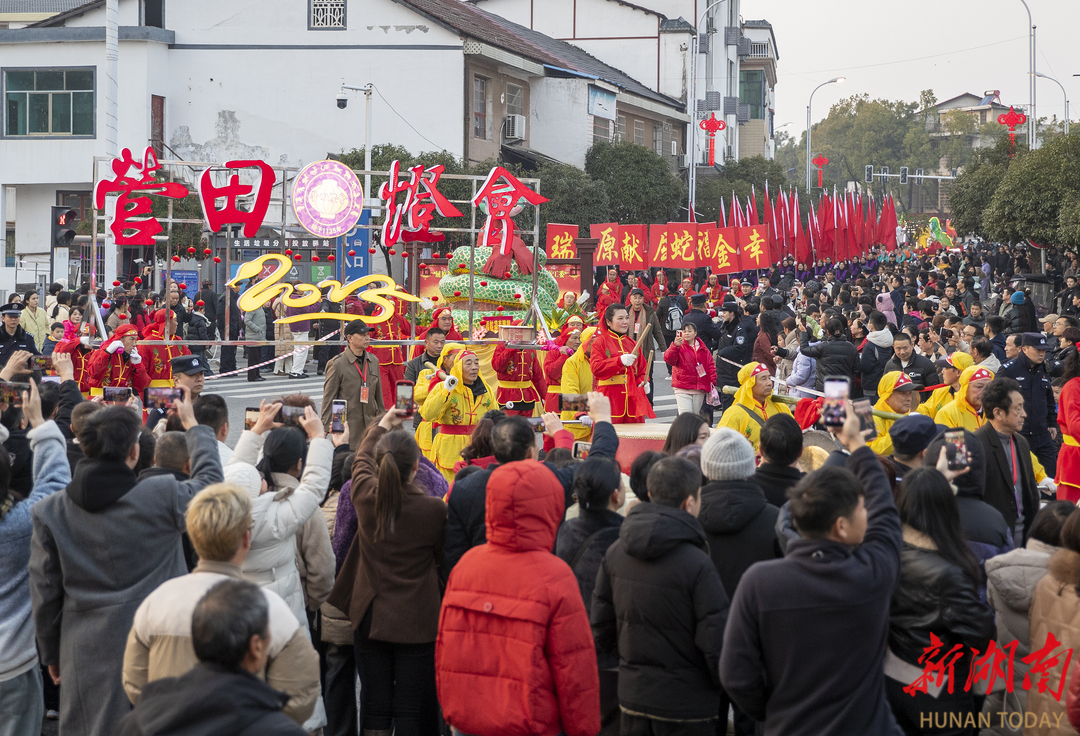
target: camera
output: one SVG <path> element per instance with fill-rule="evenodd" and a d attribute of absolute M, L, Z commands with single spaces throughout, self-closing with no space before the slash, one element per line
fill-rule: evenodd
<path fill-rule="evenodd" d="M 343 90 L 336 95 L 336 101 L 338 109 L 346 109 L 348 102 L 348 97 Z"/>

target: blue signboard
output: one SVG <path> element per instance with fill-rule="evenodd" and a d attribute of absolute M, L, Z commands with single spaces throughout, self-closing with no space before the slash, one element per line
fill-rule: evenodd
<path fill-rule="evenodd" d="M 171 277 L 179 284 L 185 284 L 187 293 L 194 294 L 199 291 L 199 275 L 198 271 L 192 270 L 172 270 Z"/>
<path fill-rule="evenodd" d="M 370 209 L 365 208 L 362 214 L 355 232 L 340 239 L 345 242 L 341 248 L 339 257 L 344 266 L 344 274 L 343 283 L 347 283 L 370 274 L 370 255 L 369 250 L 371 239 L 371 231 L 364 226 L 369 224 L 371 217 Z M 350 250 L 355 251 L 355 256 L 348 256 Z"/>

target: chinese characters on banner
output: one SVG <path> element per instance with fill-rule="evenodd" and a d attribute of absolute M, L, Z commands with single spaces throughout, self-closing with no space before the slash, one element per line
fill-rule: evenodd
<path fill-rule="evenodd" d="M 729 227 L 727 228 L 717 228 L 712 244 L 710 264 L 715 274 L 728 274 L 744 270 L 743 269 L 738 246 L 738 228 Z"/>
<path fill-rule="evenodd" d="M 579 237 L 579 227 L 575 225 L 559 224 L 552 223 L 547 225 L 546 236 L 546 253 L 549 259 L 574 259 L 578 257 L 575 239 Z"/>
<path fill-rule="evenodd" d="M 153 194 L 182 200 L 190 191 L 181 183 L 157 181 L 154 174 L 161 168 L 152 147 L 146 147 L 141 165 L 134 160 L 129 149 L 123 149 L 121 157 L 112 161 L 111 166 L 115 178 L 99 180 L 95 188 L 94 197 L 95 209 L 103 209 L 107 195 L 119 192 L 111 228 L 117 245 L 154 246 L 154 236 L 164 230 L 157 219 L 151 216 L 152 204 L 148 195 Z M 144 196 L 132 197 L 137 192 L 143 192 Z"/>
<path fill-rule="evenodd" d="M 599 241 L 594 255 L 594 266 L 620 265 L 619 250 L 619 235 L 620 227 L 618 223 L 606 223 L 590 225 L 590 237 Z"/>
<path fill-rule="evenodd" d="M 773 265 L 769 245 L 769 225 L 754 225 L 754 226 L 739 228 L 739 243 L 741 251 L 741 259 L 744 269 L 758 269 L 769 268 Z"/>
<path fill-rule="evenodd" d="M 619 246 L 620 264 L 624 269 L 635 270 L 642 270 L 646 268 L 645 258 L 646 254 L 646 246 L 648 237 L 646 225 L 623 225 L 619 227 L 620 242 Z"/>
<path fill-rule="evenodd" d="M 388 181 L 381 184 L 378 197 L 386 203 L 386 216 L 382 232 L 382 242 L 385 247 L 392 248 L 398 241 L 431 243 L 444 241 L 444 233 L 430 231 L 430 224 L 435 212 L 444 217 L 461 217 L 462 213 L 438 190 L 438 182 L 445 168 L 441 165 L 434 166 L 426 171 L 423 164 L 409 168 L 410 175 L 408 181 L 399 181 L 400 163 L 394 160 L 390 168 Z M 400 204 L 397 200 L 397 195 L 402 193 L 406 196 Z"/>
<path fill-rule="evenodd" d="M 650 266 L 660 266 L 674 268 L 694 268 L 697 264 L 697 225 L 693 223 L 669 223 L 665 225 L 651 225 L 649 244 Z"/>

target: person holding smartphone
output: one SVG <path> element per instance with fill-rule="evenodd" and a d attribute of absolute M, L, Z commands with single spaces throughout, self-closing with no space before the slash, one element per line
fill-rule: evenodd
<path fill-rule="evenodd" d="M 716 383 L 716 365 L 711 353 L 704 343 L 698 336 L 696 325 L 688 322 L 676 334 L 675 339 L 664 353 L 664 359 L 673 371 L 672 384 L 679 413 L 696 413 L 700 412 L 705 396 L 711 392 Z"/>
<path fill-rule="evenodd" d="M 350 448 L 358 447 L 366 428 L 378 420 L 384 411 L 383 390 L 378 359 L 368 350 L 371 338 L 369 326 L 361 320 L 347 322 L 342 333 L 347 344 L 343 352 L 333 357 L 326 365 L 321 416 L 324 426 L 329 429 L 332 421 L 332 405 L 334 400 L 342 399 L 348 402 L 347 412 L 350 435 Z M 393 392 L 393 386 L 384 389 Z"/>

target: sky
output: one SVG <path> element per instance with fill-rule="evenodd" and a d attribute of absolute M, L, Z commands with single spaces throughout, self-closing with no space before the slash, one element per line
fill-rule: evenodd
<path fill-rule="evenodd" d="M 812 117 L 815 123 L 828 115 L 831 104 L 854 94 L 916 102 L 922 89 L 933 89 L 939 102 L 969 91 L 980 96 L 985 90 L 1000 90 L 1002 103 L 1020 106 L 1028 103 L 1028 21 L 1022 0 L 906 0 L 886 3 L 869 0 L 741 0 L 741 14 L 745 20 L 764 18 L 772 23 L 779 53 L 775 124 L 793 123 L 783 129 L 798 138 L 805 132 L 807 100 L 815 86 L 837 76 L 847 77 L 844 83 L 824 86 L 814 94 Z M 1037 71 L 1052 76 L 1063 84 L 1070 100 L 1072 122 L 1080 119 L 1080 76 L 1080 57 L 1076 44 L 1076 29 L 1080 27 L 1080 0 L 1028 0 L 1036 30 Z M 1048 80 L 1038 79 L 1036 103 L 1038 117 L 1064 117 L 1064 100 L 1061 88 Z"/>

